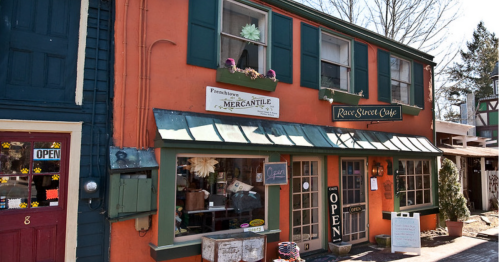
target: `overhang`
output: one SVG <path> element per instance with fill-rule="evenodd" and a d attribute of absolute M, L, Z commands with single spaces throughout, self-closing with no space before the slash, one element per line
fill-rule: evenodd
<path fill-rule="evenodd" d="M 158 131 L 158 136 L 156 142 L 156 147 L 185 148 L 196 148 L 250 150 L 298 153 L 335 154 L 353 154 L 388 155 L 400 154 L 407 155 L 442 155 L 442 151 L 435 147 L 426 137 L 392 133 L 303 124 L 248 118 L 157 109 L 153 109 Z"/>
<path fill-rule="evenodd" d="M 452 145 L 443 145 L 445 146 L 440 146 L 439 149 L 442 150 L 444 155 L 453 155 L 471 157 L 498 157 L 499 153 L 499 152 L 498 148 L 476 147 L 472 146 L 468 146 L 465 148 L 461 146 Z"/>

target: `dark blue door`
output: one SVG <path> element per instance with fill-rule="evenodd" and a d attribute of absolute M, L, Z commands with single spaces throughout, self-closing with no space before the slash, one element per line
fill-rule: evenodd
<path fill-rule="evenodd" d="M 76 0 L 1 0 L 0 7 L 0 100 L 14 101 L 18 100 L 49 103 L 74 103 L 76 82 L 76 68 L 80 2 Z"/>

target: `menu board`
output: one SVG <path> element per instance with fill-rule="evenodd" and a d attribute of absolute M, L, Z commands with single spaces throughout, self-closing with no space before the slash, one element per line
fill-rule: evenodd
<path fill-rule="evenodd" d="M 410 217 L 410 214 L 404 212 L 400 213 L 392 212 L 391 215 L 391 250 L 393 254 L 395 251 L 418 253 L 416 254 L 421 255 L 420 225 L 420 220 L 419 213 L 413 213 L 413 217 Z"/>

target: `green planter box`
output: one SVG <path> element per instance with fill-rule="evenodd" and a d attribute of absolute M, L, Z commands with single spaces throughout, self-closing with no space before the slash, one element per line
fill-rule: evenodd
<path fill-rule="evenodd" d="M 403 114 L 407 114 L 411 115 L 418 116 L 422 108 L 415 106 L 411 106 L 403 104 L 397 104 L 402 106 L 402 112 Z"/>
<path fill-rule="evenodd" d="M 323 100 L 325 95 L 328 98 L 333 98 L 334 102 L 341 103 L 349 105 L 358 105 L 359 101 L 362 96 L 345 92 L 344 91 L 334 90 L 334 93 L 332 90 L 328 89 L 320 89 L 319 92 L 319 100 Z"/>
<path fill-rule="evenodd" d="M 275 82 L 270 79 L 266 78 L 258 78 L 254 80 L 247 76 L 243 73 L 237 72 L 231 73 L 228 69 L 224 68 L 217 69 L 216 81 L 219 82 L 236 85 L 267 91 L 275 91 L 278 81 Z"/>

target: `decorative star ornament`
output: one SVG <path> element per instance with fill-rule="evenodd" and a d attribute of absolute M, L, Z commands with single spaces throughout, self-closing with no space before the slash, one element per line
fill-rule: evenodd
<path fill-rule="evenodd" d="M 256 28 L 255 24 L 250 25 L 248 24 L 245 26 L 243 26 L 241 33 L 240 32 L 241 36 L 247 39 L 255 41 L 260 39 L 260 31 Z"/>

